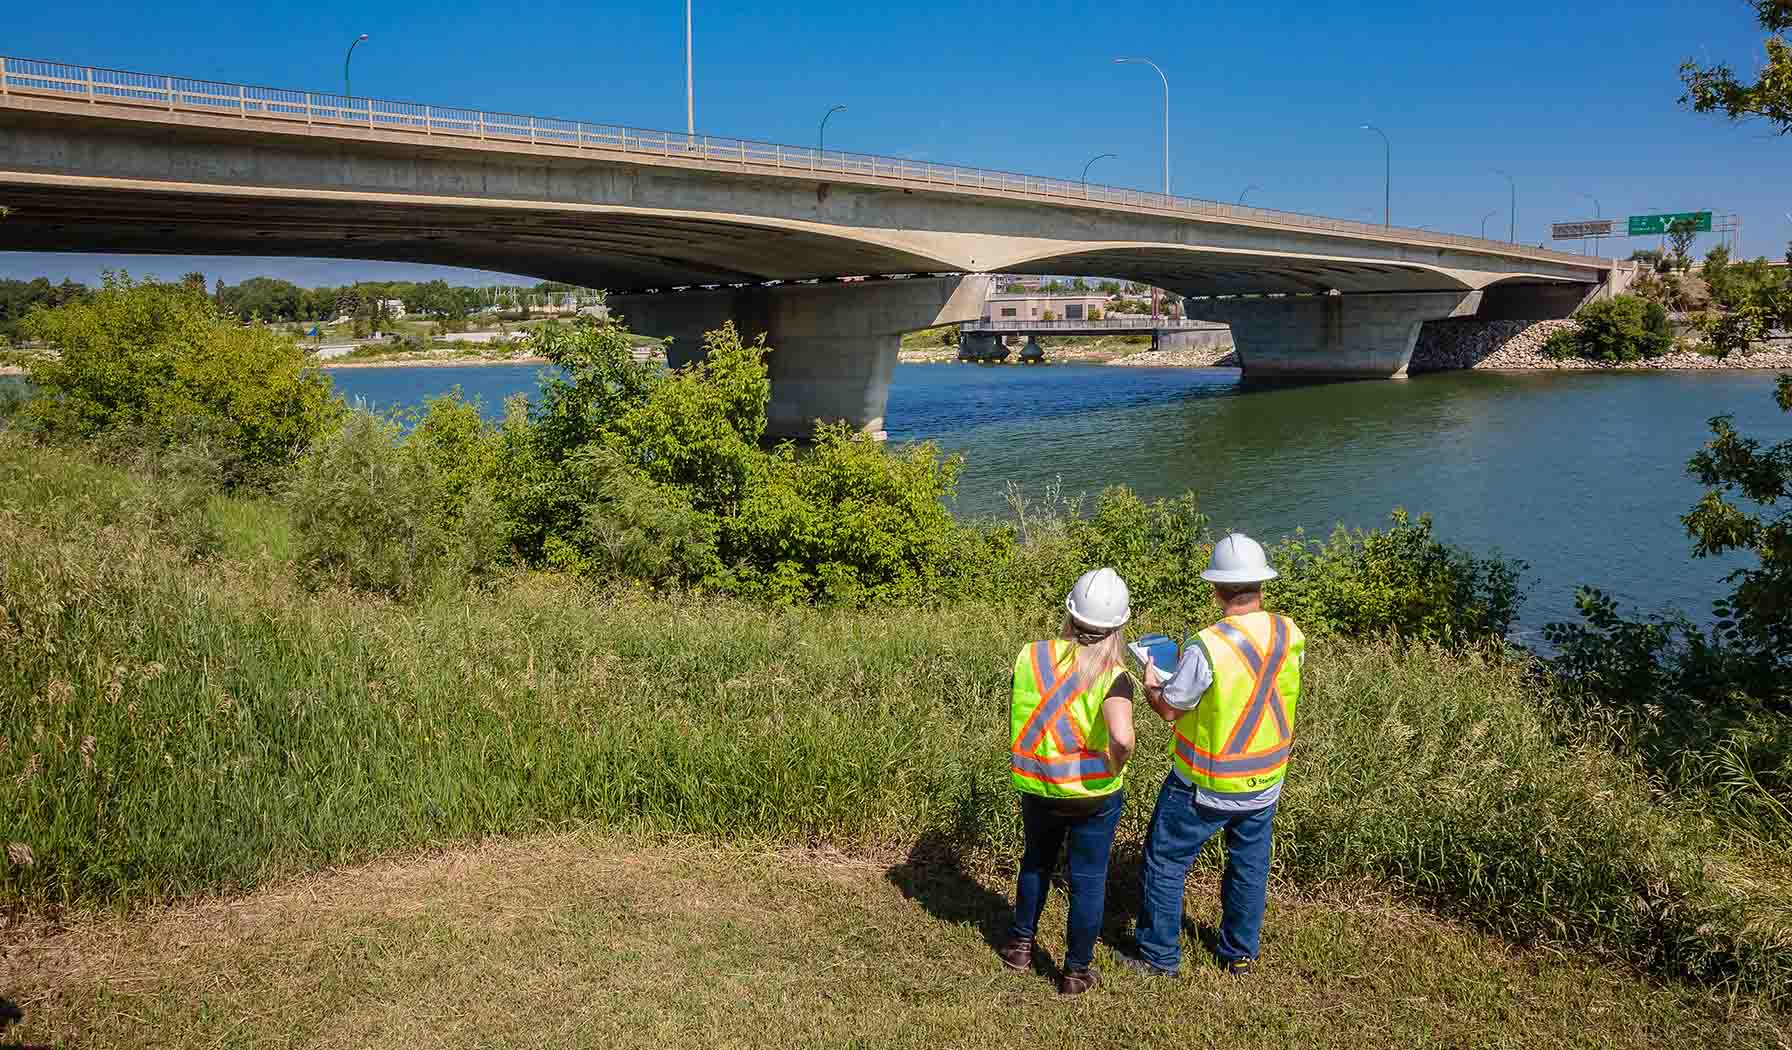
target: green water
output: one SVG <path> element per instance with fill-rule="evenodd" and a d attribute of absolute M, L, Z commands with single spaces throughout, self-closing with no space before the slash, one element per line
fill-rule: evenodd
<path fill-rule="evenodd" d="M 1195 489 L 1215 525 L 1273 538 L 1300 529 L 1324 534 L 1336 524 L 1377 525 L 1395 505 L 1432 514 L 1442 537 L 1478 552 L 1500 552 L 1531 564 L 1520 632 L 1528 637 L 1549 620 L 1570 618 L 1575 585 L 1593 583 L 1641 609 L 1679 608 L 1701 618 L 1735 562 L 1693 561 L 1679 518 L 1702 491 L 1682 469 L 1714 414 L 1733 413 L 1744 431 L 1770 442 L 1792 437 L 1792 419 L 1773 406 L 1771 372 L 1440 374 L 1406 380 L 1257 388 L 1242 383 L 1236 371 L 1064 365 L 1036 368 L 949 365 L 898 366 L 886 418 L 892 441 L 930 440 L 967 458 L 955 510 L 971 517 L 1005 512 L 1002 490 L 1012 480 L 1037 496 L 1056 481 L 1069 495 L 1123 482 L 1153 498 Z M 340 391 L 379 406 L 415 402 L 459 385 L 494 408 L 510 393 L 534 391 L 538 369 L 532 366 L 342 370 L 333 374 Z"/>

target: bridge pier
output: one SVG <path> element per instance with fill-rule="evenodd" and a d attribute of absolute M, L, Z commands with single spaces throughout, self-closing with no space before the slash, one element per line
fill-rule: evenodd
<path fill-rule="evenodd" d="M 732 320 L 746 341 L 764 333 L 773 351 L 768 359 L 771 392 L 766 435 L 775 439 L 811 437 L 816 421 L 844 421 L 883 440 L 888 389 L 904 332 L 976 318 L 984 301 L 988 277 L 976 275 L 941 278 L 800 284 L 645 295 L 610 296 L 610 311 L 624 318 L 633 332 L 672 339 L 667 364 L 680 368 L 703 358 L 702 335 Z"/>
<path fill-rule="evenodd" d="M 1325 376 L 1373 378 L 1404 378 L 1415 342 L 1423 322 L 1475 314 L 1482 295 L 1480 291 L 1447 291 L 1185 300 L 1185 309 L 1193 316 L 1227 324 L 1243 370 L 1247 376 Z"/>

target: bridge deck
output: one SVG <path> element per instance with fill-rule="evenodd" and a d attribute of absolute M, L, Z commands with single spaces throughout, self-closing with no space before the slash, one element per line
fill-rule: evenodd
<path fill-rule="evenodd" d="M 1067 180 L 883 156 L 551 118 L 289 89 L 264 87 L 0 56 L 0 108 L 67 111 L 61 103 L 78 103 L 84 113 L 134 116 L 140 120 L 237 127 L 251 126 L 295 134 L 335 134 L 383 141 L 410 140 L 439 147 L 487 150 L 498 148 L 615 156 L 639 163 L 804 176 L 826 175 L 833 180 L 1040 201 L 1073 206 L 1092 206 L 1272 229 L 1324 234 L 1417 247 L 1464 249 L 1514 259 L 1609 269 L 1607 260 L 1463 235 L 1378 225 Z"/>

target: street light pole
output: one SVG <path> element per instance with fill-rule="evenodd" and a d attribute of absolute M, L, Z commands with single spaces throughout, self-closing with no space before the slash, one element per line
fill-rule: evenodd
<path fill-rule="evenodd" d="M 694 135 L 694 88 L 692 34 L 692 0 L 686 0 L 685 39 L 687 85 L 687 137 Z"/>
<path fill-rule="evenodd" d="M 1242 206 L 1244 202 L 1245 197 L 1250 191 L 1262 188 L 1256 184 L 1251 184 L 1244 188 L 1237 199 L 1237 203 Z"/>
<path fill-rule="evenodd" d="M 1488 219 L 1497 213 L 1497 208 L 1484 214 L 1481 219 L 1481 235 L 1482 239 L 1486 239 L 1486 226 Z"/>
<path fill-rule="evenodd" d="M 1171 194 L 1170 169 L 1170 147 L 1169 124 L 1170 100 L 1168 80 L 1162 69 L 1149 59 L 1116 57 L 1113 62 L 1120 64 L 1137 63 L 1150 65 L 1158 74 L 1163 83 L 1164 95 L 1163 124 L 1164 128 L 1163 161 L 1163 191 L 1167 204 Z M 1152 302 L 1152 320 L 1157 320 L 1160 292 L 1154 284 Z"/>
<path fill-rule="evenodd" d="M 1117 64 L 1138 63 L 1150 65 L 1158 74 L 1163 82 L 1164 94 L 1164 142 L 1163 165 L 1163 192 L 1166 197 L 1170 196 L 1169 125 L 1169 111 L 1170 101 L 1168 80 L 1162 69 L 1149 59 L 1139 58 L 1122 58 L 1113 59 Z"/>
<path fill-rule="evenodd" d="M 1086 162 L 1082 172 L 1081 180 L 1083 185 L 1085 199 L 1088 195 L 1088 173 L 1092 164 L 1102 159 L 1117 158 L 1117 154 L 1109 153 L 1104 153 L 1091 158 Z"/>
<path fill-rule="evenodd" d="M 1516 196 L 1515 181 L 1511 175 L 1505 171 L 1496 169 L 1495 173 L 1507 178 L 1509 183 L 1510 195 L 1509 243 L 1516 244 Z"/>
<path fill-rule="evenodd" d="M 360 34 L 356 40 L 352 42 L 345 56 L 344 71 L 344 79 L 345 87 L 344 94 L 345 98 L 351 97 L 349 63 L 355 48 L 360 43 L 369 39 L 368 34 Z"/>
<path fill-rule="evenodd" d="M 818 153 L 824 152 L 825 134 L 825 128 L 832 115 L 836 112 L 846 110 L 847 106 L 843 104 L 833 105 L 823 116 L 818 131 Z"/>
<path fill-rule="evenodd" d="M 1385 132 L 1373 125 L 1365 123 L 1361 129 L 1374 131 L 1384 139 L 1384 227 L 1391 227 L 1391 142 Z"/>

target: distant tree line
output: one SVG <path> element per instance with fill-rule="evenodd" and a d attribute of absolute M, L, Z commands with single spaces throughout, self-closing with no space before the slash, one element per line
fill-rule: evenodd
<path fill-rule="evenodd" d="M 20 323 L 34 307 L 53 308 L 83 300 L 92 293 L 86 285 L 66 279 L 59 284 L 53 284 L 45 278 L 39 277 L 29 281 L 9 279 L 0 280 L 0 338 L 16 342 L 20 337 Z"/>
<path fill-rule="evenodd" d="M 223 312 L 243 320 L 286 321 L 327 321 L 339 318 L 357 318 L 377 322 L 385 316 L 379 304 L 395 301 L 403 303 L 406 313 L 452 322 L 461 321 L 484 309 L 523 310 L 571 296 L 593 295 L 591 290 L 559 282 L 541 282 L 531 287 L 503 286 L 474 287 L 451 285 L 441 279 L 424 282 L 358 282 L 350 285 L 303 288 L 282 279 L 256 276 L 232 286 L 218 280 L 212 298 Z"/>

